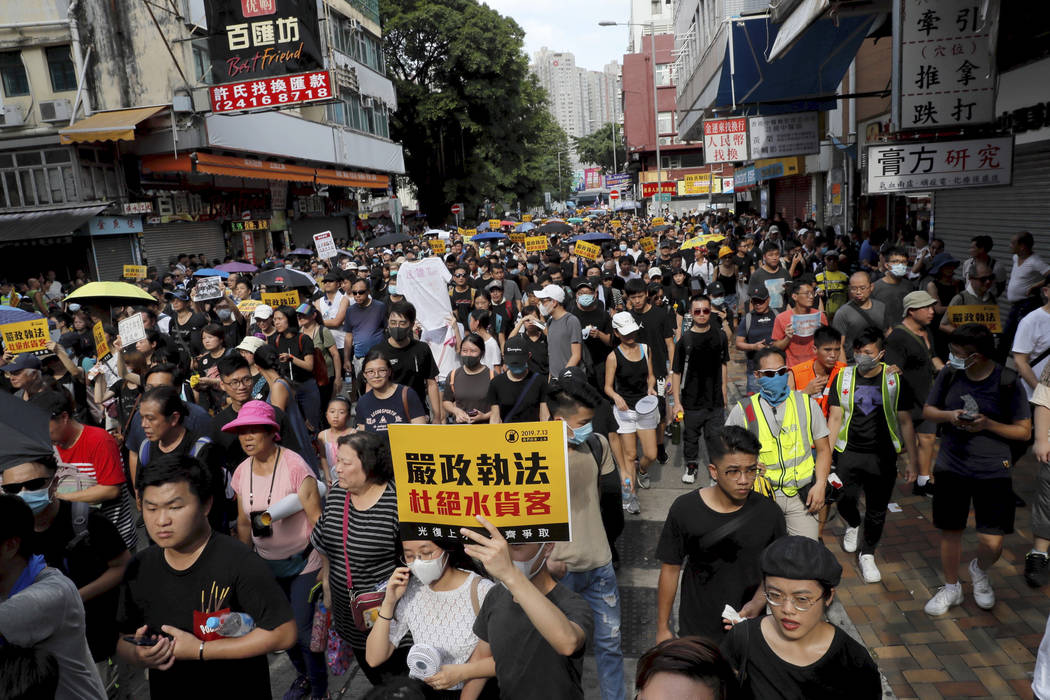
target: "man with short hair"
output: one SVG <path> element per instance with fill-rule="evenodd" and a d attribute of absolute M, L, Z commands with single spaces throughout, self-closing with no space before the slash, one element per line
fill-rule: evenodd
<path fill-rule="evenodd" d="M 439 396 L 437 382 L 439 371 L 432 352 L 429 346 L 415 337 L 416 311 L 415 306 L 407 301 L 401 301 L 390 305 L 387 321 L 387 337 L 379 342 L 374 348 L 380 350 L 390 363 L 391 367 L 390 381 L 410 387 L 415 391 L 420 400 L 428 402 L 431 422 L 441 424 L 444 420 L 444 412 Z"/>
<path fill-rule="evenodd" d="M 660 423 L 657 430 L 657 458 L 662 465 L 669 460 L 664 443 L 667 420 L 667 379 L 670 372 L 670 361 L 674 353 L 675 322 L 672 317 L 674 312 L 664 307 L 658 307 L 653 304 L 646 284 L 640 279 L 628 281 L 625 286 L 625 293 L 628 309 L 640 329 L 639 342 L 646 345 L 651 356 L 651 366 L 656 380 Z"/>
<path fill-rule="evenodd" d="M 799 390 L 816 400 L 823 413 L 827 418 L 829 405 L 829 396 L 837 375 L 847 364 L 840 361 L 842 334 L 831 326 L 820 326 L 813 335 L 815 354 L 813 359 L 791 366 L 791 375 L 789 381 L 790 388 Z"/>
<path fill-rule="evenodd" d="M 765 286 L 770 296 L 770 308 L 777 313 L 784 310 L 786 303 L 785 287 L 790 278 L 790 274 L 781 262 L 780 256 L 781 250 L 776 241 L 767 241 L 762 247 L 762 256 L 759 264 L 752 273 L 750 281 L 751 286 Z"/>
<path fill-rule="evenodd" d="M 368 279 L 357 279 L 352 282 L 350 292 L 353 302 L 348 308 L 343 326 L 344 334 L 344 354 L 343 367 L 354 367 L 355 376 L 359 376 L 364 358 L 371 348 L 382 342 L 387 310 L 385 305 L 371 296 Z"/>
<path fill-rule="evenodd" d="M 541 313 L 547 319 L 547 333 L 549 360 L 549 377 L 558 377 L 566 367 L 581 365 L 582 357 L 582 327 L 579 319 L 568 312 L 565 307 L 565 291 L 561 285 L 552 283 L 543 287 L 536 295 Z"/>
<path fill-rule="evenodd" d="M 1021 377 L 1029 401 L 1048 363 L 1047 359 L 1050 355 L 1050 294 L 1046 286 L 1039 291 L 1045 303 L 1040 307 L 1034 309 L 1021 319 L 1018 325 L 1011 349 L 1017 370 Z"/>
<path fill-rule="evenodd" d="M 790 284 L 791 307 L 777 315 L 774 325 L 772 338 L 774 346 L 785 351 L 788 365 L 793 366 L 812 359 L 815 354 L 813 336 L 817 328 L 828 325 L 827 316 L 815 306 L 816 301 L 815 288 L 812 276 L 805 275 Z"/>
<path fill-rule="evenodd" d="M 760 615 L 766 606 L 758 558 L 767 545 L 786 533 L 784 515 L 769 498 L 752 489 L 760 470 L 759 457 L 762 448 L 757 438 L 741 427 L 727 426 L 713 435 L 709 443 L 708 474 L 713 484 L 684 494 L 673 501 L 663 526 L 656 554 L 661 563 L 657 596 L 658 611 L 656 643 L 672 638 L 670 618 L 680 578 L 682 587 L 677 636 L 698 635 L 719 641 L 730 626 L 722 614 L 728 604 L 745 619 Z"/>
<path fill-rule="evenodd" d="M 747 378 L 746 385 L 746 393 L 750 395 L 758 391 L 758 384 L 754 375 L 755 367 L 754 360 L 756 352 L 772 345 L 772 335 L 776 314 L 770 307 L 770 296 L 768 288 L 764 285 L 751 286 L 749 293 L 751 310 L 746 313 L 737 325 L 735 336 L 735 346 L 737 350 L 745 353 Z"/>
<path fill-rule="evenodd" d="M 872 298 L 872 286 L 870 274 L 862 270 L 854 273 L 849 280 L 849 302 L 839 308 L 831 324 L 841 333 L 847 362 L 852 360 L 852 341 L 863 329 L 874 326 L 885 330 L 893 326 L 898 320 L 888 316 L 883 302 Z"/>
<path fill-rule="evenodd" d="M 871 298 L 882 302 L 886 309 L 886 318 L 890 324 L 903 317 L 903 300 L 906 295 L 915 289 L 913 283 L 907 278 L 908 270 L 908 258 L 907 251 L 899 247 L 893 247 L 888 250 L 886 254 L 887 269 L 883 277 L 876 281 L 872 287 Z"/>
<path fill-rule="evenodd" d="M 538 373 L 530 369 L 528 349 L 522 335 L 516 335 L 507 341 L 503 359 L 506 371 L 495 376 L 490 382 L 488 400 L 492 407 L 491 423 L 527 422 L 548 420 L 550 416 L 547 401 L 548 375 Z"/>
<path fill-rule="evenodd" d="M 339 290 L 340 274 L 334 271 L 326 272 L 322 280 L 322 287 L 324 294 L 314 302 L 322 317 L 324 326 L 330 330 L 336 346 L 341 353 L 344 349 L 345 337 L 343 326 L 349 305 L 349 299 Z"/>

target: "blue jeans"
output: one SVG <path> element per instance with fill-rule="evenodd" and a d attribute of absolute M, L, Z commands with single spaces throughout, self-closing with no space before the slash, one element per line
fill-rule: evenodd
<path fill-rule="evenodd" d="M 584 598 L 594 613 L 594 643 L 602 700 L 625 700 L 624 666 L 621 645 L 621 611 L 617 580 L 611 563 L 595 569 L 581 572 L 569 572 L 561 579 L 561 583 Z"/>
<path fill-rule="evenodd" d="M 297 642 L 285 652 L 297 673 L 308 678 L 311 684 L 312 697 L 321 697 L 327 692 L 328 686 L 327 664 L 324 653 L 309 651 L 315 606 L 308 601 L 309 592 L 316 583 L 319 572 L 315 571 L 291 577 L 276 579 L 290 601 L 297 630 Z"/>

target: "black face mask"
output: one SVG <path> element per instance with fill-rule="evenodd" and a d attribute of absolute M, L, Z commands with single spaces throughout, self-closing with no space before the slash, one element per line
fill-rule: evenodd
<path fill-rule="evenodd" d="M 481 356 L 462 356 L 462 361 L 464 366 L 469 369 L 474 369 L 478 367 L 481 363 Z"/>
<path fill-rule="evenodd" d="M 411 328 L 397 326 L 388 328 L 389 335 L 394 341 L 401 342 L 408 338 L 411 332 Z"/>

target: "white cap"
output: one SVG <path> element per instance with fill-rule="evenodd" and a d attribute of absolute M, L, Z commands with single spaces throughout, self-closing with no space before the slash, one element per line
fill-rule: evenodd
<path fill-rule="evenodd" d="M 655 276 L 663 277 L 663 273 L 659 267 L 653 267 L 648 270 L 647 275 L 650 279 Z"/>
<path fill-rule="evenodd" d="M 560 285 L 548 284 L 541 289 L 535 296 L 539 299 L 550 299 L 556 301 L 561 304 L 564 304 L 565 298 L 565 294 L 564 290 Z"/>
<path fill-rule="evenodd" d="M 268 319 L 272 317 L 274 310 L 270 305 L 264 304 L 260 304 L 255 308 L 253 316 L 257 319 Z"/>
<path fill-rule="evenodd" d="M 246 336 L 235 349 L 238 350 L 244 350 L 254 354 L 261 347 L 267 343 L 261 339 L 254 336 Z"/>
<path fill-rule="evenodd" d="M 612 321 L 613 328 L 622 335 L 627 335 L 641 329 L 630 312 L 625 311 L 617 313 L 613 316 Z"/>

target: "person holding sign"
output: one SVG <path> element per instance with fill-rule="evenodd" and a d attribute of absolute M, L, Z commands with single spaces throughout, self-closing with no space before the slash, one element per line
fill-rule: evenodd
<path fill-rule="evenodd" d="M 205 350 L 201 341 L 201 331 L 208 322 L 206 315 L 193 311 L 188 293 L 182 289 L 164 292 L 170 303 L 172 312 L 169 328 L 169 334 L 176 344 L 184 348 L 191 357 L 199 355 Z"/>
<path fill-rule="evenodd" d="M 815 355 L 813 336 L 818 327 L 828 325 L 827 317 L 823 312 L 816 308 L 815 283 L 811 276 L 805 275 L 792 284 L 791 294 L 792 307 L 778 314 L 774 323 L 772 338 L 774 346 L 785 351 L 788 365 L 794 366 L 812 359 Z"/>

